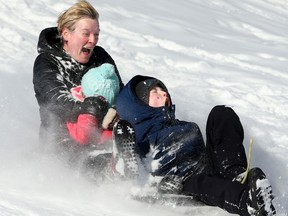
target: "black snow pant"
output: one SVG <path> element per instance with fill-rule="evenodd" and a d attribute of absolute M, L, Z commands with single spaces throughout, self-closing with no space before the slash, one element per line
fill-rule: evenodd
<path fill-rule="evenodd" d="M 243 128 L 239 119 L 235 112 L 231 108 L 224 106 L 217 106 L 212 109 L 209 115 L 207 122 L 206 131 L 207 140 L 206 145 L 206 154 L 210 167 L 212 171 L 211 174 L 204 173 L 190 176 L 184 181 L 183 188 L 183 193 L 188 194 L 205 203 L 212 206 L 217 206 L 231 213 L 245 216 L 249 215 L 247 211 L 246 202 L 248 194 L 248 188 L 247 184 L 242 184 L 236 181 L 232 181 L 233 178 L 246 170 L 247 162 L 245 151 L 243 144 L 244 135 Z"/>

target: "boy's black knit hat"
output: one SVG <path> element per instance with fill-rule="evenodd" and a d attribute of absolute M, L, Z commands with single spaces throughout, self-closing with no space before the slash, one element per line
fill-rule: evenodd
<path fill-rule="evenodd" d="M 149 94 L 150 90 L 154 88 L 155 86 L 159 86 L 160 87 L 169 95 L 168 91 L 165 85 L 159 80 L 155 78 L 151 78 L 153 79 L 147 79 L 138 83 L 135 88 L 135 92 L 138 98 L 147 104 L 149 104 Z"/>

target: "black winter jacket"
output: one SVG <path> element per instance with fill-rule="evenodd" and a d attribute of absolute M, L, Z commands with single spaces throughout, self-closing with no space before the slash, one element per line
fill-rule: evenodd
<path fill-rule="evenodd" d="M 81 103 L 73 98 L 70 92 L 71 88 L 81 84 L 81 80 L 87 69 L 93 66 L 98 66 L 104 63 L 109 63 L 114 65 L 120 82 L 120 88 L 122 88 L 123 84 L 120 76 L 114 61 L 108 53 L 101 47 L 97 46 L 95 47 L 88 63 L 84 64 L 80 64 L 67 54 L 63 50 L 61 41 L 56 27 L 52 27 L 43 30 L 40 34 L 38 44 L 38 50 L 39 54 L 34 63 L 33 76 L 33 80 L 35 95 L 40 108 L 41 128 L 41 132 L 53 129 L 54 133 L 62 129 L 66 129 L 65 124 L 66 120 L 72 122 L 76 121 L 78 116 L 81 112 Z"/>

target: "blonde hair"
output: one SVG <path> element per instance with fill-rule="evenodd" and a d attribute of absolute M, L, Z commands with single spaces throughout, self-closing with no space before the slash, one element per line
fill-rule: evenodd
<path fill-rule="evenodd" d="M 71 6 L 71 7 L 60 14 L 57 21 L 58 27 L 58 32 L 60 36 L 61 36 L 63 29 L 66 28 L 70 30 L 70 31 L 74 31 L 75 27 L 74 24 L 81 19 L 85 18 L 89 18 L 98 20 L 99 18 L 99 14 L 95 8 L 88 2 L 85 0 L 79 0 L 78 2 Z"/>

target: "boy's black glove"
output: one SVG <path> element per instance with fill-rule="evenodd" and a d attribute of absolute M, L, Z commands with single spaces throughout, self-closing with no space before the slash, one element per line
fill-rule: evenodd
<path fill-rule="evenodd" d="M 107 114 L 109 106 L 108 107 L 108 103 L 105 98 L 101 96 L 96 96 L 98 97 L 89 97 L 85 98 L 83 102 L 81 107 L 82 111 L 82 114 L 90 114 L 96 117 L 97 120 L 99 124 L 102 124 L 103 119 L 106 114 Z"/>

